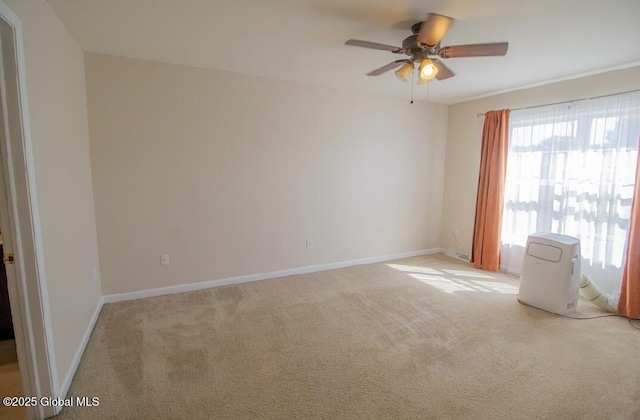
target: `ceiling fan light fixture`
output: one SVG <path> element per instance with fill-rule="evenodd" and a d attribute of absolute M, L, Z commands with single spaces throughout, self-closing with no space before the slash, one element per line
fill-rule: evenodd
<path fill-rule="evenodd" d="M 446 80 L 456 75 L 445 65 L 441 59 L 464 57 L 496 57 L 506 55 L 509 46 L 509 42 L 497 42 L 489 43 L 452 45 L 441 47 L 441 41 L 456 19 L 435 13 L 427 13 L 425 20 L 414 24 L 411 28 L 412 35 L 404 39 L 401 47 L 354 39 L 349 39 L 344 43 L 347 45 L 390 52 L 394 54 L 401 54 L 409 57 L 391 62 L 366 74 L 368 76 L 378 76 L 394 70 L 397 77 L 404 82 L 408 82 L 410 77 L 415 78 L 414 69 L 418 72 L 417 79 L 418 84 L 425 84 L 436 78 L 440 80 Z"/>
<path fill-rule="evenodd" d="M 434 62 L 430 59 L 426 59 L 421 62 L 419 69 L 419 78 L 418 82 L 421 84 L 428 82 L 435 78 L 438 72 L 438 68 L 435 66 Z"/>
<path fill-rule="evenodd" d="M 414 69 L 414 65 L 412 62 L 408 61 L 402 65 L 399 69 L 395 71 L 395 75 L 403 82 L 407 82 L 411 73 Z"/>

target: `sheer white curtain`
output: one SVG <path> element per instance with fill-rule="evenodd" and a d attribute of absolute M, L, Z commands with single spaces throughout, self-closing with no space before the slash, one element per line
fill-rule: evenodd
<path fill-rule="evenodd" d="M 581 242 L 583 272 L 590 275 L 596 284 L 606 293 L 618 296 L 620 288 L 634 182 L 640 133 L 640 92 L 515 111 L 511 112 L 509 146 L 501 242 L 501 269 L 519 275 L 528 234 L 539 232 L 561 233 L 579 238 Z"/>

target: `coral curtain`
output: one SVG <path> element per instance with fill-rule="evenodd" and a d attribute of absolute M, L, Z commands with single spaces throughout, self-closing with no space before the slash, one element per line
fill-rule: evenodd
<path fill-rule="evenodd" d="M 621 293 L 618 305 L 618 312 L 630 318 L 640 318 L 640 150 L 638 156 L 638 164 L 636 168 L 636 176 L 633 201 L 631 211 L 628 240 L 627 245 L 626 262 L 624 267 Z"/>
<path fill-rule="evenodd" d="M 508 148 L 509 119 L 510 110 L 505 109 L 496 111 L 490 111 L 485 114 L 481 151 L 481 157 L 475 217 L 474 231 L 471 260 L 475 267 L 490 271 L 497 271 L 500 266 L 500 236 Z"/>

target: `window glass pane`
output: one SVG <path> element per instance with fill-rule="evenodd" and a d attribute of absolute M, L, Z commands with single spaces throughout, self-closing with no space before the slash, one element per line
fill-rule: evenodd
<path fill-rule="evenodd" d="M 519 262 L 510 261 L 511 256 L 521 256 L 529 234 L 537 232 L 553 232 L 578 237 L 581 241 L 581 251 L 583 259 L 583 271 L 596 270 L 603 277 L 621 278 L 637 162 L 638 140 L 640 136 L 640 92 L 628 94 L 526 110 L 512 111 L 510 119 L 510 132 L 502 232 L 504 268 L 517 273 L 512 267 L 520 267 Z"/>

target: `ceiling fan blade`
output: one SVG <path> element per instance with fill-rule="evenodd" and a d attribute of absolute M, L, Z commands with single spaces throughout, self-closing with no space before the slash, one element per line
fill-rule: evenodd
<path fill-rule="evenodd" d="M 443 58 L 473 57 L 486 56 L 502 56 L 506 55 L 508 48 L 508 42 L 503 42 L 499 43 L 474 44 L 449 46 L 441 48 L 438 54 Z"/>
<path fill-rule="evenodd" d="M 417 37 L 418 41 L 430 47 L 437 46 L 455 20 L 450 17 L 433 13 L 428 13 L 425 20 L 421 25 L 420 30 Z"/>
<path fill-rule="evenodd" d="M 438 71 L 435 77 L 439 80 L 444 80 L 452 77 L 455 75 L 445 64 L 438 60 L 434 59 L 433 58 L 433 62 Z"/>
<path fill-rule="evenodd" d="M 377 69 L 367 73 L 367 76 L 377 76 L 394 69 L 405 63 L 411 61 L 409 60 L 397 60 Z"/>
<path fill-rule="evenodd" d="M 360 47 L 372 49 L 389 51 L 394 53 L 398 53 L 402 50 L 401 48 L 389 45 L 359 40 L 351 39 L 347 41 L 346 40 L 345 45 L 355 46 Z"/>

